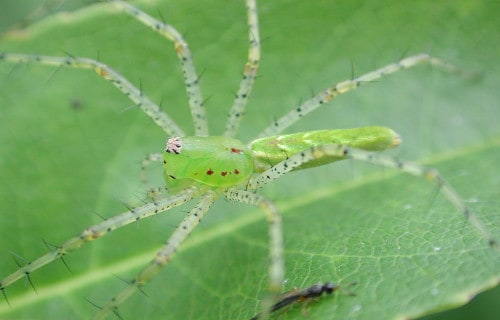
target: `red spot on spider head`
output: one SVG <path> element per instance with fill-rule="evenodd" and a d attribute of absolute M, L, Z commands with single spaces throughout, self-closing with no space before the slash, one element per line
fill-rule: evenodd
<path fill-rule="evenodd" d="M 234 174 L 239 174 L 240 173 L 238 169 L 234 169 Z"/>
<path fill-rule="evenodd" d="M 242 153 L 242 150 L 237 148 L 233 148 L 235 147 L 231 148 L 231 153 L 235 153 L 240 154 Z"/>
<path fill-rule="evenodd" d="M 226 176 L 227 174 L 228 173 L 224 171 L 222 172 L 221 173 L 222 176 Z"/>
<path fill-rule="evenodd" d="M 210 169 L 206 172 L 207 175 L 211 175 L 215 172 L 211 169 Z"/>

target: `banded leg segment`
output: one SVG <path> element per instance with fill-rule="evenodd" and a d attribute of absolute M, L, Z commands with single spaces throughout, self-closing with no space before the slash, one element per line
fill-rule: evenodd
<path fill-rule="evenodd" d="M 339 95 L 346 93 L 359 87 L 360 86 L 401 70 L 410 68 L 422 63 L 426 63 L 440 68 L 448 72 L 460 72 L 456 67 L 441 60 L 424 53 L 405 58 L 395 63 L 390 64 L 351 80 L 346 80 L 335 85 L 327 89 L 310 99 L 302 103 L 297 107 L 293 109 L 270 125 L 266 128 L 253 140 L 265 137 L 277 135 L 290 126 L 299 120 L 299 119 L 323 105 L 329 102 Z"/>
<path fill-rule="evenodd" d="M 254 82 L 258 68 L 260 59 L 260 41 L 257 9 L 255 0 L 247 0 L 246 3 L 248 13 L 249 43 L 248 60 L 245 66 L 242 80 L 231 109 L 229 112 L 224 136 L 231 137 L 235 136 L 244 113 Z"/>
<path fill-rule="evenodd" d="M 315 161 L 322 158 L 337 157 L 347 158 L 366 162 L 385 167 L 396 169 L 417 177 L 423 178 L 436 185 L 455 208 L 464 215 L 467 220 L 482 236 L 492 247 L 498 247 L 498 243 L 493 237 L 475 213 L 469 208 L 465 202 L 436 169 L 423 166 L 416 163 L 403 161 L 380 154 L 334 144 L 326 144 L 310 148 L 292 156 L 260 174 L 251 178 L 248 184 L 248 190 L 256 190 L 309 161 Z"/>
<path fill-rule="evenodd" d="M 176 123 L 153 102 L 148 98 L 136 87 L 120 74 L 105 64 L 89 58 L 67 57 L 61 57 L 49 56 L 6 53 L 0 53 L 0 60 L 17 63 L 34 63 L 59 67 L 68 67 L 78 69 L 92 69 L 101 77 L 110 82 L 139 107 L 159 126 L 170 136 L 183 136 L 184 132 Z"/>
<path fill-rule="evenodd" d="M 199 195 L 201 191 L 197 188 L 191 187 L 178 194 L 161 199 L 123 213 L 86 229 L 76 236 L 70 239 L 54 250 L 44 255 L 32 262 L 20 268 L 5 278 L 0 281 L 0 291 L 4 291 L 7 286 L 22 278 L 27 277 L 36 270 L 57 259 L 62 257 L 68 253 L 77 249 L 88 242 L 95 240 L 119 228 L 147 217 L 166 211 L 183 204 L 188 201 Z"/>
<path fill-rule="evenodd" d="M 157 33 L 174 43 L 174 47 L 180 62 L 185 84 L 190 109 L 193 120 L 195 132 L 195 136 L 208 136 L 208 124 L 205 109 L 198 78 L 190 50 L 187 43 L 179 32 L 173 26 L 164 23 L 143 12 L 124 1 L 120 0 L 108 0 L 117 7 L 133 17 Z"/>
<path fill-rule="evenodd" d="M 200 222 L 212 204 L 216 201 L 219 195 L 216 191 L 209 190 L 201 198 L 199 202 L 188 214 L 170 237 L 166 244 L 157 252 L 156 256 L 132 281 L 125 289 L 120 292 L 95 315 L 94 319 L 103 319 L 111 312 L 117 313 L 118 307 L 132 295 L 148 282 L 168 263 L 182 243 Z"/>

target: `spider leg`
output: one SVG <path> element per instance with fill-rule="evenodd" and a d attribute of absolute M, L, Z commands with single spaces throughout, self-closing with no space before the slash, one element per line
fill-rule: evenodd
<path fill-rule="evenodd" d="M 413 162 L 404 161 L 377 153 L 370 152 L 345 146 L 334 144 L 325 144 L 310 148 L 292 156 L 260 174 L 251 178 L 248 184 L 248 189 L 255 190 L 276 179 L 305 163 L 315 160 L 328 157 L 343 157 L 370 163 L 384 167 L 396 169 L 417 177 L 422 178 L 436 185 L 438 188 L 455 208 L 464 215 L 467 220 L 482 236 L 492 247 L 497 247 L 498 243 L 493 237 L 475 213 L 469 208 L 465 202 L 446 180 L 442 176 L 436 169 L 423 166 Z"/>
<path fill-rule="evenodd" d="M 141 170 L 145 170 L 151 163 L 156 162 L 160 162 L 163 158 L 162 154 L 160 153 L 150 153 L 144 158 L 141 164 Z"/>
<path fill-rule="evenodd" d="M 87 58 L 69 57 L 62 57 L 35 55 L 8 53 L 0 53 L 0 60 L 18 63 L 34 63 L 46 65 L 50 65 L 60 67 L 68 67 L 78 69 L 92 69 L 100 76 L 114 85 L 147 114 L 159 126 L 170 136 L 183 136 L 184 132 L 169 116 L 159 109 L 157 105 L 148 98 L 136 87 L 120 74 L 105 64 L 95 60 Z"/>
<path fill-rule="evenodd" d="M 110 2 L 151 29 L 174 43 L 175 50 L 178 56 L 180 62 L 192 117 L 196 136 L 208 136 L 208 124 L 198 76 L 196 72 L 189 46 L 180 33 L 172 26 L 162 22 L 143 12 L 124 1 L 120 0 L 110 0 Z"/>
<path fill-rule="evenodd" d="M 283 238 L 281 214 L 273 202 L 262 196 L 253 192 L 239 189 L 232 188 L 227 191 L 225 195 L 227 199 L 260 207 L 266 215 L 269 226 L 270 251 L 269 254 L 270 259 L 269 268 L 269 290 L 271 294 L 267 299 L 264 299 L 262 309 L 263 315 L 267 315 L 270 311 L 274 303 L 278 293 L 281 292 L 284 277 L 285 269 L 283 249 Z"/>
<path fill-rule="evenodd" d="M 186 189 L 182 192 L 144 205 L 130 210 L 101 222 L 84 230 L 76 236 L 68 240 L 53 250 L 33 261 L 19 268 L 13 273 L 9 275 L 0 281 L 0 291 L 4 291 L 7 286 L 20 279 L 27 277 L 36 270 L 50 263 L 79 248 L 88 242 L 95 240 L 110 232 L 141 219 L 166 211 L 183 204 L 188 201 L 197 196 L 200 192 L 199 188 L 194 187 Z"/>
<path fill-rule="evenodd" d="M 170 260 L 181 244 L 199 223 L 211 206 L 220 195 L 216 191 L 208 190 L 201 198 L 199 202 L 189 213 L 175 230 L 166 243 L 157 253 L 154 259 L 143 269 L 136 276 L 129 285 L 114 297 L 95 315 L 94 319 L 103 319 L 111 312 L 117 313 L 118 306 L 122 304 L 126 300 L 154 277 Z"/>
<path fill-rule="evenodd" d="M 260 59 L 260 40 L 259 33 L 257 9 L 255 0 L 247 0 L 246 3 L 248 14 L 249 42 L 248 60 L 244 68 L 243 74 L 243 78 L 241 82 L 232 107 L 229 112 L 224 136 L 233 137 L 235 136 L 244 113 L 247 102 L 252 89 L 258 68 Z"/>
<path fill-rule="evenodd" d="M 297 107 L 291 110 L 279 119 L 275 121 L 262 131 L 254 140 L 260 138 L 277 135 L 306 115 L 332 100 L 339 95 L 353 90 L 363 85 L 393 73 L 425 63 L 443 69 L 448 72 L 459 73 L 458 68 L 439 59 L 424 53 L 408 57 L 353 79 L 340 82 L 330 87 L 302 103 Z"/>
<path fill-rule="evenodd" d="M 142 160 L 141 165 L 141 179 L 143 183 L 147 183 L 146 170 L 152 163 L 162 161 L 163 157 L 161 153 L 150 153 Z"/>

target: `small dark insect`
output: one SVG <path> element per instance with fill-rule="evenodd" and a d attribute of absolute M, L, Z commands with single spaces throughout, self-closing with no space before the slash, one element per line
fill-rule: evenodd
<path fill-rule="evenodd" d="M 283 308 L 287 306 L 297 302 L 301 302 L 315 298 L 320 297 L 323 293 L 330 294 L 334 292 L 339 289 L 339 285 L 330 282 L 323 283 L 318 283 L 308 287 L 300 289 L 295 289 L 284 293 L 279 296 L 279 301 L 272 305 L 269 312 L 273 312 Z M 261 315 L 260 313 L 251 318 L 251 320 L 256 320 L 260 319 Z M 356 285 L 355 281 L 349 285 Z"/>

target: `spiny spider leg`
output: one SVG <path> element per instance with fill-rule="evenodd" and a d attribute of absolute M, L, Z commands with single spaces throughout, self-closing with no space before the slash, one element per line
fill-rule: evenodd
<path fill-rule="evenodd" d="M 271 263 L 269 267 L 270 285 L 271 292 L 275 293 L 281 290 L 284 274 L 284 267 L 282 229 L 282 221 L 280 212 L 276 207 L 273 202 L 261 195 L 252 192 L 234 188 L 232 188 L 227 191 L 225 195 L 228 200 L 244 203 L 260 207 L 266 215 L 269 226 L 269 236 L 271 245 L 269 254 Z"/>
<path fill-rule="evenodd" d="M 247 102 L 252 89 L 258 68 L 260 59 L 260 38 L 259 33 L 257 9 L 255 0 L 247 0 L 246 3 L 248 15 L 249 43 L 248 60 L 245 66 L 241 83 L 232 106 L 229 112 L 224 136 L 231 137 L 235 136 L 244 113 Z"/>
<path fill-rule="evenodd" d="M 183 204 L 188 201 L 199 195 L 201 190 L 195 187 L 190 187 L 181 192 L 130 210 L 102 222 L 86 229 L 76 236 L 68 240 L 56 249 L 46 254 L 32 262 L 25 265 L 3 279 L 0 283 L 0 291 L 4 291 L 7 286 L 20 279 L 29 276 L 32 272 L 78 248 L 88 242 L 95 240 L 112 231 L 141 219 L 166 211 Z"/>
<path fill-rule="evenodd" d="M 201 196 L 201 200 L 189 213 L 183 220 L 170 237 L 165 245 L 157 252 L 156 256 L 145 268 L 141 270 L 127 287 L 121 291 L 114 297 L 95 315 L 94 319 L 103 319 L 111 312 L 117 313 L 118 306 L 120 305 L 147 283 L 167 264 L 176 252 L 179 247 L 195 227 L 199 224 L 210 207 L 217 199 L 221 193 L 211 190 L 203 190 L 207 192 Z"/>
<path fill-rule="evenodd" d="M 164 23 L 154 18 L 142 11 L 121 0 L 109 0 L 118 8 L 129 14 L 145 25 L 174 43 L 175 50 L 178 56 L 181 66 L 183 74 L 189 105 L 191 112 L 196 136 L 208 136 L 208 124 L 205 109 L 198 78 L 190 50 L 187 43 L 182 36 L 173 26 Z"/>
<path fill-rule="evenodd" d="M 276 301 L 277 295 L 281 290 L 284 278 L 285 269 L 283 243 L 282 219 L 279 211 L 276 207 L 274 203 L 263 196 L 252 192 L 234 188 L 232 188 L 225 192 L 226 199 L 234 201 L 248 204 L 260 207 L 266 215 L 269 226 L 269 241 L 270 245 L 269 254 L 269 267 L 268 271 L 269 281 L 269 291 L 270 295 L 262 302 L 262 312 L 264 320 L 269 313 L 270 313 L 272 306 Z"/>
<path fill-rule="evenodd" d="M 276 179 L 308 162 L 323 158 L 334 157 L 343 157 L 370 163 L 384 167 L 397 169 L 404 172 L 417 177 L 423 178 L 435 184 L 443 193 L 448 200 L 459 212 L 463 214 L 469 223 L 476 228 L 486 241 L 493 247 L 498 247 L 497 241 L 493 237 L 477 216 L 467 205 L 464 201 L 445 179 L 441 175 L 436 169 L 423 166 L 416 163 L 401 160 L 381 154 L 366 151 L 335 144 L 326 144 L 313 147 L 291 156 L 287 159 L 275 165 L 262 173 L 251 178 L 247 186 L 248 190 L 256 190 L 268 183 Z"/>
<path fill-rule="evenodd" d="M 159 109 L 159 107 L 148 98 L 136 87 L 120 74 L 108 66 L 98 61 L 89 58 L 67 57 L 62 57 L 35 55 L 5 53 L 0 53 L 0 60 L 18 63 L 36 63 L 45 65 L 60 66 L 68 67 L 78 69 L 92 69 L 100 76 L 114 85 L 147 114 L 160 127 L 169 135 L 184 135 L 183 130 L 165 113 Z"/>
<path fill-rule="evenodd" d="M 422 63 L 426 63 L 441 68 L 448 72 L 459 72 L 456 67 L 430 55 L 424 53 L 405 58 L 395 63 L 390 64 L 376 70 L 372 71 L 354 79 L 342 81 L 300 104 L 299 106 L 291 110 L 279 119 L 275 121 L 262 131 L 255 139 L 277 135 L 304 116 L 332 100 L 339 95 L 346 93 L 368 83 L 390 74 L 406 69 L 411 68 Z"/>

